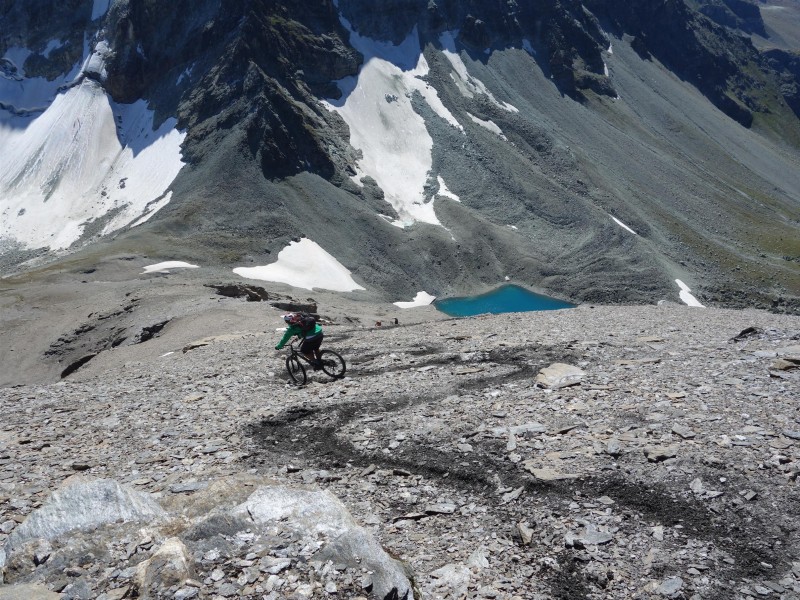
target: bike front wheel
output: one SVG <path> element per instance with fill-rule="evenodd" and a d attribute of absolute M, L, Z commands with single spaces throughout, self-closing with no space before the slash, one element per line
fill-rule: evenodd
<path fill-rule="evenodd" d="M 344 377 L 346 369 L 346 364 L 343 358 L 337 353 L 331 350 L 322 350 L 320 354 L 322 363 L 322 371 L 334 379 L 338 379 Z"/>
<path fill-rule="evenodd" d="M 289 356 L 286 360 L 286 368 L 293 383 L 297 385 L 305 385 L 307 377 L 305 369 L 300 360 L 294 356 Z"/>

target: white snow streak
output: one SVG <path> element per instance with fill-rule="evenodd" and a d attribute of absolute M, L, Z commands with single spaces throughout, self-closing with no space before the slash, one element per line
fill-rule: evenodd
<path fill-rule="evenodd" d="M 79 63 L 69 73 L 49 82 L 41 78 L 27 78 L 21 66 L 30 51 L 13 47 L 5 55 L 17 68 L 15 75 L 0 77 L 0 100 L 6 108 L 0 111 L 0 154 L 4 159 L 0 177 L 0 240 L 9 240 L 30 248 L 65 249 L 81 238 L 88 223 L 104 218 L 101 234 L 107 234 L 134 222 L 138 224 L 148 219 L 172 197 L 166 191 L 182 167 L 180 147 L 185 135 L 175 129 L 176 119 L 167 119 L 157 130 L 153 130 L 153 115 L 143 100 L 129 105 L 114 104 L 97 83 L 82 77 Z M 111 49 L 102 40 L 90 56 L 87 46 L 82 70 L 102 76 L 105 72 L 105 58 Z"/>
<path fill-rule="evenodd" d="M 524 50 L 532 56 L 536 56 L 536 52 L 531 43 L 528 39 L 523 39 L 522 42 L 522 46 Z"/>
<path fill-rule="evenodd" d="M 189 268 L 199 268 L 199 266 L 180 261 L 167 261 L 145 267 L 141 274 L 162 273 L 169 273 L 170 269 Z"/>
<path fill-rule="evenodd" d="M 454 70 L 455 74 L 451 76 L 461 92 L 466 97 L 471 98 L 478 94 L 487 96 L 492 103 L 506 111 L 516 113 L 520 111 L 517 108 L 510 104 L 498 101 L 483 83 L 470 75 L 465 64 L 456 49 L 455 38 L 458 32 L 443 32 L 440 37 L 440 43 L 443 49 L 443 53 L 450 63 Z"/>
<path fill-rule="evenodd" d="M 292 242 L 278 254 L 278 260 L 270 265 L 247 268 L 237 268 L 232 271 L 245 278 L 282 283 L 295 287 L 311 290 L 316 288 L 334 291 L 346 292 L 365 289 L 354 281 L 349 270 L 316 243 L 306 237 L 297 242 Z"/>
<path fill-rule="evenodd" d="M 505 141 L 507 141 L 507 137 L 503 133 L 499 126 L 496 125 L 493 121 L 489 120 L 483 120 L 469 113 L 466 113 L 472 121 L 484 128 L 494 133 L 498 136 Z"/>
<path fill-rule="evenodd" d="M 439 190 L 438 195 L 451 199 L 457 202 L 461 202 L 459 196 L 458 196 L 449 190 L 441 176 L 438 176 L 437 179 L 439 186 Z"/>
<path fill-rule="evenodd" d="M 108 10 L 110 4 L 110 0 L 94 0 L 92 14 L 92 21 L 100 17 L 105 15 Z"/>
<path fill-rule="evenodd" d="M 618 219 L 612 216 L 612 220 L 616 222 L 617 224 L 631 233 L 635 235 L 639 235 L 637 233 L 628 226 Z"/>
<path fill-rule="evenodd" d="M 414 111 L 411 102 L 415 91 L 420 94 L 437 115 L 459 130 L 464 129 L 441 101 L 436 90 L 420 79 L 428 74 L 429 67 L 422 53 L 416 27 L 398 46 L 364 37 L 354 31 L 347 20 L 340 16 L 341 23 L 350 31 L 350 44 L 364 55 L 364 63 L 357 77 L 349 77 L 337 82 L 344 95 L 341 100 L 329 100 L 324 103 L 326 107 L 339 113 L 350 126 L 351 145 L 362 152 L 363 157 L 357 164 L 358 172 L 354 179 L 358 182 L 364 174 L 373 177 L 384 192 L 386 199 L 400 216 L 393 224 L 403 227 L 419 222 L 440 225 L 435 213 L 432 200 L 425 199 L 424 187 L 431 169 L 433 140 L 428 132 L 423 118 Z"/>
<path fill-rule="evenodd" d="M 394 302 L 393 304 L 403 309 L 426 306 L 431 304 L 435 299 L 436 297 L 431 295 L 424 291 L 419 291 L 412 301 L 402 301 Z"/>
<path fill-rule="evenodd" d="M 683 302 L 689 306 L 696 307 L 705 307 L 689 292 L 691 292 L 690 288 L 683 282 L 679 279 L 676 279 L 675 282 L 679 286 L 681 290 L 679 294 L 680 298 Z"/>

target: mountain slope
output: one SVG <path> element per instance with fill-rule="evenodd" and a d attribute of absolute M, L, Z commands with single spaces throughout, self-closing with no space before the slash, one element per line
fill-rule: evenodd
<path fill-rule="evenodd" d="M 159 189 L 133 200 L 94 183 L 72 193 L 93 202 L 111 195 L 104 212 L 73 215 L 74 253 L 90 241 L 95 252 L 135 251 L 149 256 L 234 267 L 268 264 L 293 239 L 306 235 L 339 260 L 372 295 L 390 300 L 409 298 L 422 288 L 436 295 L 472 292 L 508 279 L 573 300 L 646 302 L 679 296 L 675 279 L 685 280 L 704 303 L 791 307 L 800 293 L 800 152 L 800 121 L 793 112 L 792 62 L 764 54 L 730 28 L 747 26 L 761 36 L 757 18 L 723 25 L 718 14 L 696 3 L 595 0 L 588 2 L 424 2 L 411 0 L 302 3 L 253 0 L 179 2 L 167 9 L 162 3 L 134 0 L 74 4 L 74 11 L 54 12 L 52 22 L 34 22 L 34 12 L 0 3 L 6 80 L 23 71 L 23 87 L 40 73 L 75 82 L 103 90 L 118 122 L 124 106 L 146 99 L 154 127 L 182 137 L 180 173 L 161 178 Z M 30 270 L 22 261 L 49 249 L 13 223 L 21 198 L 17 176 L 1 186 L 5 270 Z M 20 116 L 20 105 L 2 110 L 2 126 L 28 138 L 35 125 L 52 113 L 62 92 L 44 112 Z M 48 178 L 20 168 L 34 190 Z M 76 41 L 82 27 L 89 35 L 77 63 Z M 124 120 L 116 138 L 127 148 Z"/>

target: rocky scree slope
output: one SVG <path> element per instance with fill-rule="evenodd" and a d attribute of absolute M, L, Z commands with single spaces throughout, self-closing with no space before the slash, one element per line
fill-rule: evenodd
<path fill-rule="evenodd" d="M 268 262 L 291 240 L 307 234 L 381 294 L 409 294 L 423 288 L 438 294 L 474 291 L 508 277 L 558 294 L 588 301 L 650 301 L 674 289 L 674 278 L 702 282 L 710 298 L 719 303 L 769 306 L 779 298 L 797 298 L 797 143 L 800 122 L 792 111 L 796 73 L 783 57 L 767 60 L 745 39 L 682 2 L 514 2 L 328 1 L 313 4 L 248 0 L 162 3 L 139 0 L 119 0 L 93 22 L 89 2 L 69 4 L 50 12 L 48 2 L 2 5 L 0 48 L 30 47 L 25 72 L 53 75 L 80 58 L 83 34 L 110 45 L 103 88 L 120 103 L 145 98 L 160 120 L 175 115 L 187 136 L 181 151 L 187 164 L 172 186 L 173 200 L 150 221 L 120 235 L 113 243 L 137 246 L 145 253 L 219 263 Z M 359 75 L 365 56 L 353 47 L 353 31 L 376 43 L 399 43 L 414 31 L 431 70 L 425 79 L 465 131 L 452 129 L 413 93 L 407 97 L 432 138 L 431 167 L 421 194 L 432 203 L 443 228 L 420 223 L 400 231 L 375 215 L 397 218 L 384 190 L 369 176 L 358 185 L 352 181 L 365 151 L 351 145 L 352 130 L 320 100 L 343 100 L 340 81 Z M 483 93 L 467 97 L 459 91 L 441 37 L 447 31 L 456 34 L 454 51 L 489 91 L 519 112 L 502 110 Z M 640 235 L 628 240 L 609 215 L 617 216 Z M 8 266 L 31 257 L 17 248 L 3 259 Z M 49 39 L 69 40 L 58 52 L 45 53 Z M 445 199 L 443 181 L 463 200 L 460 204 Z M 486 133 L 488 122 L 502 131 L 503 138 Z"/>
<path fill-rule="evenodd" d="M 794 598 L 800 591 L 800 542 L 796 520 L 800 443 L 798 318 L 753 311 L 698 310 L 668 304 L 660 307 L 603 307 L 446 321 L 391 328 L 329 327 L 328 344 L 349 359 L 348 377 L 336 382 L 317 372 L 305 388 L 287 385 L 281 355 L 265 356 L 262 333 L 124 365 L 106 374 L 72 378 L 51 386 L 26 386 L 1 390 L 5 417 L 0 427 L 0 541 L 6 554 L 2 595 L 36 585 L 43 597 L 121 598 L 126 596 L 284 598 L 375 597 L 378 570 L 351 562 L 334 529 L 315 529 L 314 515 L 326 514 L 374 536 L 390 554 L 404 563 L 416 594 L 424 598 L 538 599 L 629 598 Z M 57 522 L 47 516 L 72 497 L 94 498 L 90 490 L 103 490 L 156 517 L 143 524 L 133 512 L 89 528 L 68 509 Z M 83 473 L 84 483 L 67 482 L 56 495 L 52 492 L 75 473 Z M 281 513 L 288 498 L 307 511 Z M 250 517 L 235 508 L 250 501 Z M 300 501 L 324 490 L 317 503 Z"/>

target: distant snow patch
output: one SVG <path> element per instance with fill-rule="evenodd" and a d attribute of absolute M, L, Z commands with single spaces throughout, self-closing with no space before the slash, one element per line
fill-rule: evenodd
<path fill-rule="evenodd" d="M 613 45 L 611 44 L 609 44 L 607 51 L 608 54 L 613 54 Z"/>
<path fill-rule="evenodd" d="M 93 6 L 92 15 L 91 19 L 94 20 L 105 15 L 108 10 L 110 4 L 110 0 L 94 0 Z"/>
<path fill-rule="evenodd" d="M 688 306 L 697 307 L 705 307 L 689 292 L 691 292 L 690 288 L 683 282 L 679 279 L 676 279 L 675 282 L 679 286 L 681 290 L 679 295 L 681 300 Z"/>
<path fill-rule="evenodd" d="M 463 133 L 463 127 L 441 101 L 436 90 L 422 79 L 429 73 L 429 66 L 422 52 L 417 29 L 413 29 L 406 39 L 396 46 L 388 42 L 376 41 L 358 34 L 344 17 L 339 17 L 342 24 L 350 31 L 350 44 L 364 55 L 364 63 L 357 77 L 349 77 L 337 82 L 343 94 L 341 99 L 322 102 L 328 109 L 338 112 L 349 126 L 352 146 L 363 153 L 357 165 L 356 183 L 366 174 L 375 179 L 400 218 L 392 224 L 403 227 L 419 222 L 441 225 L 434 211 L 433 201 L 425 198 L 424 187 L 431 169 L 433 140 L 427 130 L 423 117 L 413 109 L 412 100 L 417 92 L 438 116 Z"/>
<path fill-rule="evenodd" d="M 612 220 L 618 224 L 618 225 L 631 233 L 635 235 L 639 235 L 637 233 L 628 226 L 618 219 L 612 216 L 611 215 Z"/>
<path fill-rule="evenodd" d="M 524 50 L 532 56 L 536 56 L 536 52 L 531 43 L 528 39 L 523 39 L 522 42 L 522 46 Z"/>
<path fill-rule="evenodd" d="M 471 98 L 477 95 L 486 95 L 492 103 L 501 108 L 509 112 L 516 113 L 520 111 L 512 105 L 504 102 L 498 101 L 485 85 L 484 83 L 470 75 L 465 64 L 456 49 L 455 38 L 458 32 L 448 31 L 440 34 L 440 43 L 443 49 L 443 53 L 450 63 L 453 68 L 455 73 L 452 77 L 457 86 L 461 92 L 465 97 Z"/>
<path fill-rule="evenodd" d="M 182 167 L 180 146 L 186 134 L 176 130 L 175 118 L 165 120 L 157 130 L 153 129 L 154 114 L 143 101 L 125 105 L 112 102 L 97 82 L 87 79 L 61 93 L 38 78 L 23 80 L 13 100 L 20 103 L 43 103 L 41 114 L 36 117 L 0 113 L 0 153 L 3 157 L 3 168 L 0 172 L 0 238 L 13 240 L 29 248 L 66 249 L 78 240 L 90 222 L 107 217 L 101 233 L 108 234 L 137 220 L 148 218 L 170 200 L 166 191 Z M 102 55 L 107 51 L 99 43 L 95 63 L 88 59 L 85 67 L 105 71 Z M 0 78 L 0 101 L 5 89 Z"/>
<path fill-rule="evenodd" d="M 431 295 L 424 291 L 419 291 L 416 295 L 413 300 L 408 302 L 402 301 L 392 303 L 402 309 L 426 306 L 431 304 L 437 297 Z"/>
<path fill-rule="evenodd" d="M 169 192 L 159 199 L 147 205 L 147 212 L 140 218 L 129 225 L 133 227 L 139 226 L 149 220 L 155 213 L 168 204 L 172 196 L 172 191 Z"/>
<path fill-rule="evenodd" d="M 297 242 L 292 242 L 279 253 L 277 262 L 268 265 L 249 268 L 241 267 L 233 270 L 237 275 L 246 278 L 287 284 L 291 286 L 311 290 L 316 288 L 342 292 L 347 292 L 365 289 L 354 281 L 349 270 L 316 243 L 306 237 Z"/>
<path fill-rule="evenodd" d="M 437 179 L 439 186 L 439 190 L 438 195 L 451 199 L 457 202 L 461 202 L 459 196 L 458 196 L 449 190 L 441 176 L 438 176 Z"/>
<path fill-rule="evenodd" d="M 604 70 L 604 75 L 608 78 L 610 74 L 608 64 L 604 61 L 603 60 Z"/>
<path fill-rule="evenodd" d="M 507 227 L 513 230 L 518 230 L 518 227 L 514 225 L 508 224 Z"/>
<path fill-rule="evenodd" d="M 145 267 L 141 274 L 160 273 L 169 273 L 171 269 L 192 268 L 200 268 L 196 265 L 180 261 L 167 261 Z"/>
<path fill-rule="evenodd" d="M 484 128 L 494 133 L 498 136 L 505 141 L 508 141 L 506 136 L 503 133 L 499 126 L 490 120 L 484 120 L 471 114 L 472 113 L 467 113 L 468 117 L 474 122 Z"/>
<path fill-rule="evenodd" d="M 51 52 L 59 48 L 63 47 L 64 43 L 61 39 L 55 39 L 49 41 L 42 54 L 45 58 L 49 58 Z"/>

